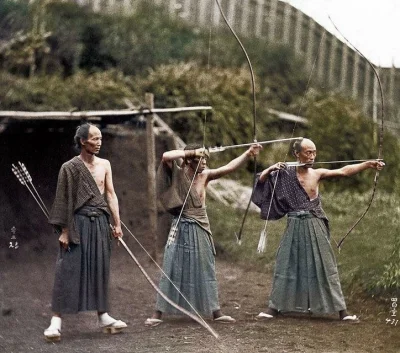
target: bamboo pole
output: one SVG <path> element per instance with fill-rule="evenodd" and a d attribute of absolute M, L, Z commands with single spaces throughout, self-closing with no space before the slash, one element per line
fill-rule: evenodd
<path fill-rule="evenodd" d="M 22 119 L 51 120 L 61 120 L 65 119 L 74 120 L 79 120 L 83 118 L 87 118 L 91 120 L 100 120 L 101 117 L 122 116 L 143 115 L 156 113 L 172 113 L 192 111 L 212 110 L 212 106 L 194 106 L 192 107 L 164 108 L 143 109 L 123 110 L 84 111 L 64 112 L 61 111 L 45 112 L 14 111 L 0 111 L 0 117 L 14 118 L 24 120 Z"/>
<path fill-rule="evenodd" d="M 152 258 L 157 261 L 158 240 L 157 231 L 157 209 L 156 186 L 156 173 L 155 150 L 154 121 L 154 115 L 149 113 L 146 117 L 146 134 L 147 168 L 148 194 L 148 203 L 149 225 L 149 232 L 153 241 Z M 152 110 L 154 107 L 154 95 L 151 93 L 145 93 L 145 99 L 146 105 Z"/>

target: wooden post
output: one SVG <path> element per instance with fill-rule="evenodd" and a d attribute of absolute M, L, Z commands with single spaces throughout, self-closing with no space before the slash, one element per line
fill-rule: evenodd
<path fill-rule="evenodd" d="M 155 151 L 154 121 L 154 114 L 146 114 L 146 140 L 147 162 L 148 197 L 149 230 L 152 239 L 154 244 L 151 254 L 154 260 L 157 261 L 158 240 L 157 231 L 157 210 L 156 187 L 156 174 Z M 145 103 L 149 109 L 154 109 L 154 95 L 150 93 L 145 93 Z"/>

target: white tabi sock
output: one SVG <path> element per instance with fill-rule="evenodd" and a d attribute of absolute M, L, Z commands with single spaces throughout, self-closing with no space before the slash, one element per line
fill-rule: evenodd
<path fill-rule="evenodd" d="M 57 330 L 61 331 L 61 327 L 62 319 L 60 317 L 54 316 L 51 319 L 50 325 L 47 330 Z"/>
<path fill-rule="evenodd" d="M 104 313 L 98 316 L 100 325 L 103 326 L 107 326 L 112 324 L 117 321 L 117 320 L 113 318 L 107 313 Z"/>

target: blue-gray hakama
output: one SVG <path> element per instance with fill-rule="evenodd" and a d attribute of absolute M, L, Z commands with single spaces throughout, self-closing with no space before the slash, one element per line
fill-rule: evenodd
<path fill-rule="evenodd" d="M 215 250 L 209 224 L 208 216 L 197 192 L 192 188 L 178 225 L 176 213 L 182 206 L 185 197 L 189 189 L 191 181 L 184 169 L 173 162 L 172 169 L 162 163 L 158 171 L 158 189 L 161 193 L 160 198 L 165 208 L 175 216 L 171 226 L 171 230 L 177 223 L 176 240 L 171 244 L 165 246 L 163 270 L 166 274 L 161 276 L 160 289 L 177 304 L 193 312 L 192 305 L 196 311 L 206 315 L 210 315 L 220 309 L 218 298 L 218 290 L 215 269 Z M 180 314 L 180 312 L 167 303 L 159 294 L 157 298 L 156 309 L 164 313 Z M 183 294 L 187 301 L 181 295 L 178 290 Z M 173 285 L 168 279 L 172 279 Z"/>

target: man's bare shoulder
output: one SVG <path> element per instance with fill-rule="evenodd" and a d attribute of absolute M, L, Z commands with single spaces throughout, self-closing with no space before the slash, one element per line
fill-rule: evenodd
<path fill-rule="evenodd" d="M 313 173 L 321 175 L 322 174 L 327 173 L 325 172 L 329 171 L 329 169 L 323 168 L 319 168 L 313 169 L 315 168 L 310 168 L 310 171 L 314 172 Z"/>
<path fill-rule="evenodd" d="M 333 175 L 335 171 L 330 169 L 324 168 L 318 168 L 313 170 L 315 174 L 314 175 L 320 179 L 322 179 L 326 177 L 335 176 Z"/>
<path fill-rule="evenodd" d="M 109 160 L 97 157 L 96 160 L 96 168 L 104 170 L 105 174 L 107 175 L 111 173 L 111 165 L 109 161 Z"/>
<path fill-rule="evenodd" d="M 200 174 L 199 172 L 196 176 L 197 180 L 204 180 L 206 182 L 208 179 L 210 174 L 209 173 L 209 169 L 207 169 L 203 170 Z"/>
<path fill-rule="evenodd" d="M 205 167 L 207 168 L 203 170 L 200 175 L 205 176 L 203 177 L 208 177 L 208 176 L 213 174 L 214 171 L 215 173 L 215 169 L 211 169 L 207 167 Z"/>
<path fill-rule="evenodd" d="M 96 156 L 96 161 L 97 163 L 106 167 L 110 166 L 111 165 L 109 161 L 109 160 L 103 158 L 97 157 Z"/>

